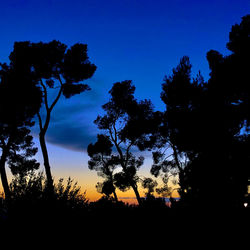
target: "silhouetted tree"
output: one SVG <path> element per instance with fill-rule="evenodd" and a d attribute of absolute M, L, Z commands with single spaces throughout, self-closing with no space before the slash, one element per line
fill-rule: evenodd
<path fill-rule="evenodd" d="M 166 139 L 165 137 L 161 140 L 163 144 L 159 146 L 157 150 L 152 153 L 153 159 L 153 163 L 150 170 L 151 174 L 155 176 L 156 177 L 161 177 L 163 184 L 161 187 L 156 188 L 156 192 L 163 197 L 166 197 L 171 196 L 173 191 L 180 188 L 179 176 L 182 174 L 183 170 L 185 167 L 185 162 L 182 161 L 170 146 L 171 144 L 170 142 L 165 140 Z"/>
<path fill-rule="evenodd" d="M 208 83 L 208 97 L 213 101 L 214 105 L 212 109 L 216 118 L 217 130 L 220 134 L 216 134 L 217 140 L 216 150 L 219 154 L 216 154 L 217 160 L 222 166 L 220 175 L 223 175 L 222 181 L 227 202 L 231 202 L 235 206 L 242 206 L 245 194 L 247 193 L 247 187 L 249 184 L 250 170 L 248 166 L 250 162 L 249 149 L 249 143 L 250 139 L 249 131 L 250 121 L 249 112 L 250 106 L 249 102 L 250 98 L 250 82 L 249 69 L 250 65 L 249 61 L 250 51 L 250 15 L 245 15 L 242 19 L 241 23 L 233 25 L 229 35 L 229 41 L 226 46 L 232 53 L 226 57 L 215 51 L 208 51 L 207 57 L 211 71 Z M 223 154 L 221 154 L 221 148 L 223 148 Z"/>
<path fill-rule="evenodd" d="M 122 168 L 122 171 L 114 175 L 114 181 L 116 186 L 123 191 L 127 190 L 131 187 L 135 193 L 138 203 L 141 204 L 141 199 L 137 185 L 139 178 L 137 175 L 137 171 L 143 163 L 145 157 L 139 156 L 138 158 L 133 150 L 143 150 L 153 143 L 155 139 L 152 132 L 157 126 L 156 122 L 159 120 L 159 113 L 154 111 L 151 103 L 149 100 L 137 101 L 134 97 L 135 88 L 130 81 L 116 82 L 110 91 L 110 100 L 105 104 L 102 107 L 105 112 L 104 116 L 98 116 L 95 122 L 99 129 L 106 131 L 108 137 L 114 148 L 113 154 L 118 157 L 119 166 Z"/>
<path fill-rule="evenodd" d="M 243 17 L 241 25 L 234 25 L 230 34 L 230 40 L 227 46 L 233 53 L 226 57 L 215 51 L 208 51 L 207 57 L 211 71 L 209 80 L 206 84 L 199 74 L 196 79 L 191 80 L 191 66 L 187 57 L 183 58 L 177 68 L 173 70 L 173 75 L 166 78 L 163 86 L 162 99 L 166 105 L 166 110 L 164 115 L 165 133 L 162 134 L 170 144 L 173 154 L 174 165 L 179 169 L 179 179 L 181 200 L 193 205 L 196 204 L 211 205 L 211 196 L 213 196 L 213 203 L 219 206 L 241 206 L 245 193 L 246 195 L 249 176 L 249 154 L 247 153 L 249 146 L 249 95 L 249 76 L 248 72 L 249 64 L 248 60 L 250 47 L 249 37 L 250 33 L 250 16 Z M 156 164 L 155 168 L 156 172 L 161 168 Z"/>
<path fill-rule="evenodd" d="M 158 188 L 158 192 L 166 195 L 170 195 L 172 191 L 169 184 L 169 180 L 173 180 L 175 185 L 177 184 L 176 177 L 178 174 L 178 184 L 180 188 L 179 192 L 181 193 L 186 188 L 183 183 L 184 170 L 188 161 L 194 156 L 194 148 L 199 149 L 200 147 L 199 140 L 203 134 L 202 131 L 202 125 L 200 121 L 200 107 L 203 96 L 203 90 L 206 86 L 200 72 L 195 79 L 191 79 L 191 65 L 188 57 L 184 56 L 177 67 L 173 69 L 173 72 L 171 76 L 166 76 L 162 86 L 163 90 L 161 94 L 161 98 L 166 105 L 166 110 L 162 116 L 162 122 L 160 125 L 158 133 L 157 144 L 158 149 L 153 152 L 153 164 L 150 172 L 156 177 L 162 174 L 163 186 L 164 187 Z"/>
<path fill-rule="evenodd" d="M 155 181 L 151 178 L 147 178 L 149 177 L 145 178 L 142 181 L 142 187 L 145 189 L 147 189 L 147 192 L 145 193 L 146 197 L 150 197 L 155 195 L 152 194 L 154 194 L 156 186 L 158 185 L 157 181 Z"/>
<path fill-rule="evenodd" d="M 25 172 L 39 167 L 39 163 L 37 163 L 35 159 L 30 158 L 35 155 L 37 151 L 32 140 L 29 127 L 33 126 L 32 118 L 40 108 L 41 100 L 41 92 L 35 87 L 34 82 L 29 76 L 24 75 L 19 71 L 13 65 L 1 64 L 0 79 L 0 146 L 1 150 L 0 169 L 1 178 L 6 200 L 10 201 L 10 191 L 5 168 L 6 162 L 9 166 L 13 174 Z M 32 95 L 30 94 L 30 90 L 32 90 Z"/>
<path fill-rule="evenodd" d="M 96 69 L 95 65 L 90 63 L 87 53 L 87 45 L 83 44 L 76 44 L 67 49 L 66 45 L 58 41 L 54 41 L 47 43 L 16 42 L 14 45 L 14 49 L 10 56 L 10 64 L 16 68 L 25 75 L 30 76 L 35 82 L 42 92 L 43 103 L 45 108 L 45 119 L 43 123 L 41 112 L 37 112 L 40 130 L 39 137 L 42 152 L 44 161 L 44 165 L 49 189 L 53 190 L 53 182 L 45 138 L 46 133 L 48 129 L 51 118 L 52 111 L 60 98 L 63 94 L 67 99 L 82 92 L 90 89 L 88 85 L 81 83 L 82 81 L 91 77 L 94 73 Z M 55 98 L 49 105 L 48 90 L 51 89 L 59 89 Z"/>
<path fill-rule="evenodd" d="M 179 169 L 177 156 L 182 152 L 186 152 L 188 156 L 192 154 L 194 146 L 198 150 L 200 146 L 200 138 L 203 134 L 202 132 L 199 108 L 203 99 L 205 84 L 200 72 L 195 79 L 191 79 L 191 65 L 188 57 L 184 56 L 180 61 L 180 64 L 173 70 L 173 74 L 168 77 L 166 75 L 162 88 L 161 98 L 166 105 L 165 120 L 166 129 L 165 134 L 168 139 L 169 145 L 173 151 L 173 156 L 176 165 Z M 199 132 L 199 136 L 195 136 L 198 134 Z"/>
<path fill-rule="evenodd" d="M 98 175 L 106 179 L 104 181 L 103 183 L 97 183 L 97 191 L 103 194 L 107 195 L 108 198 L 112 193 L 116 202 L 117 201 L 118 201 L 117 195 L 115 189 L 116 189 L 114 185 L 114 173 L 113 175 L 114 170 L 117 166 L 119 164 L 119 160 L 116 155 L 112 155 L 112 149 L 113 145 L 111 142 L 109 137 L 101 134 L 97 135 L 97 142 L 94 144 L 89 144 L 87 149 L 89 157 L 91 158 L 88 162 L 88 166 L 90 170 L 94 170 L 98 172 Z"/>

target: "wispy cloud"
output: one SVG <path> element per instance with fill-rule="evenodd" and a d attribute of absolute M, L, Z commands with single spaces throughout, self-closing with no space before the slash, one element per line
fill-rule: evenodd
<path fill-rule="evenodd" d="M 93 122 L 96 118 L 99 113 L 102 112 L 101 107 L 103 103 L 103 96 L 100 90 L 92 90 L 85 93 L 80 94 L 75 96 L 70 99 L 65 99 L 63 96 L 59 101 L 52 112 L 50 124 L 46 136 L 46 140 L 50 143 L 58 145 L 62 147 L 70 149 L 76 151 L 83 151 L 87 149 L 88 144 L 96 140 L 97 128 Z M 35 136 L 38 136 L 39 132 L 38 122 L 36 122 L 36 126 L 32 129 Z M 44 110 L 41 110 L 41 115 L 44 121 L 45 117 L 45 113 Z M 53 92 L 49 98 L 53 99 Z"/>
<path fill-rule="evenodd" d="M 48 132 L 46 137 L 47 141 L 53 144 L 76 151 L 85 151 L 89 143 L 93 142 L 94 141 L 96 136 L 93 134 L 93 130 L 94 129 L 89 126 L 85 126 L 84 124 L 77 124 L 73 121 L 72 120 L 70 121 L 65 123 L 57 124 L 58 125 L 52 127 Z"/>

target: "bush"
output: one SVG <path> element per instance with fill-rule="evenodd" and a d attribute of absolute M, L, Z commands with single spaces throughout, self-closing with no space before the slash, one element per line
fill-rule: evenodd
<path fill-rule="evenodd" d="M 9 209 L 9 216 L 14 219 L 21 219 L 25 220 L 29 219 L 38 218 L 42 220 L 47 219 L 65 219 L 74 216 L 87 207 L 88 203 L 86 196 L 86 191 L 82 194 L 79 186 L 77 186 L 77 182 L 74 183 L 70 176 L 64 186 L 64 178 L 59 179 L 58 183 L 54 184 L 54 192 L 52 196 L 48 191 L 44 174 L 40 172 L 30 171 L 24 175 L 20 174 L 15 175 L 10 184 L 11 196 L 11 201 Z"/>

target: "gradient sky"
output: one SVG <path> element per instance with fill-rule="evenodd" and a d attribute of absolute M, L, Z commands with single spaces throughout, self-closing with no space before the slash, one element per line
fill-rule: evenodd
<path fill-rule="evenodd" d="M 97 70 L 94 76 L 86 82 L 93 89 L 69 100 L 61 99 L 54 111 L 47 137 L 53 176 L 54 174 L 55 178 L 72 176 L 87 193 L 87 195 L 92 201 L 98 197 L 95 190 L 95 184 L 99 179 L 95 173 L 88 170 L 87 163 L 86 147 L 90 142 L 94 142 L 97 132 L 93 121 L 101 111 L 101 107 L 108 99 L 107 93 L 115 82 L 126 80 L 132 80 L 136 88 L 135 96 L 139 99 L 151 99 L 156 109 L 163 110 L 164 106 L 160 99 L 161 84 L 165 75 L 171 74 L 171 69 L 177 65 L 181 57 L 185 55 L 189 56 L 192 64 L 194 77 L 200 70 L 204 78 L 208 80 L 209 72 L 206 54 L 210 49 L 218 50 L 223 54 L 228 54 L 226 47 L 229 32 L 233 24 L 240 23 L 242 16 L 250 13 L 250 0 L 244 0 L 171 0 L 42 0 L 0 0 L 1 5 L 0 26 L 1 35 L 0 44 L 0 62 L 8 62 L 8 55 L 12 50 L 14 41 L 48 42 L 55 39 L 70 46 L 78 42 L 88 44 L 90 61 L 97 65 Z M 149 175 L 150 159 L 147 159 L 139 175 Z M 134 196 L 132 192 L 119 193 L 120 197 L 127 197 Z M 37 156 L 38 160 L 42 162 L 40 151 Z M 38 132 L 34 127 L 34 135 Z"/>

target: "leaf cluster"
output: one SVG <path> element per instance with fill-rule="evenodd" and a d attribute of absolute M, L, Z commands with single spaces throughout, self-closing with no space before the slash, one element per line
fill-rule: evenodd
<path fill-rule="evenodd" d="M 54 40 L 47 43 L 39 42 L 41 43 L 32 43 L 28 41 L 24 42 L 17 42 L 14 44 L 14 48 L 9 58 L 11 67 L 15 68 L 20 72 L 31 77 L 33 79 L 39 84 L 41 79 L 45 79 L 46 85 L 50 88 L 55 87 L 55 82 L 59 80 L 62 76 L 65 82 L 61 83 L 63 88 L 62 92 L 65 97 L 69 98 L 74 95 L 90 89 L 89 86 L 80 82 L 91 77 L 94 73 L 96 69 L 96 66 L 90 62 L 87 53 L 87 44 L 75 44 L 69 48 L 64 44 L 58 41 Z"/>

